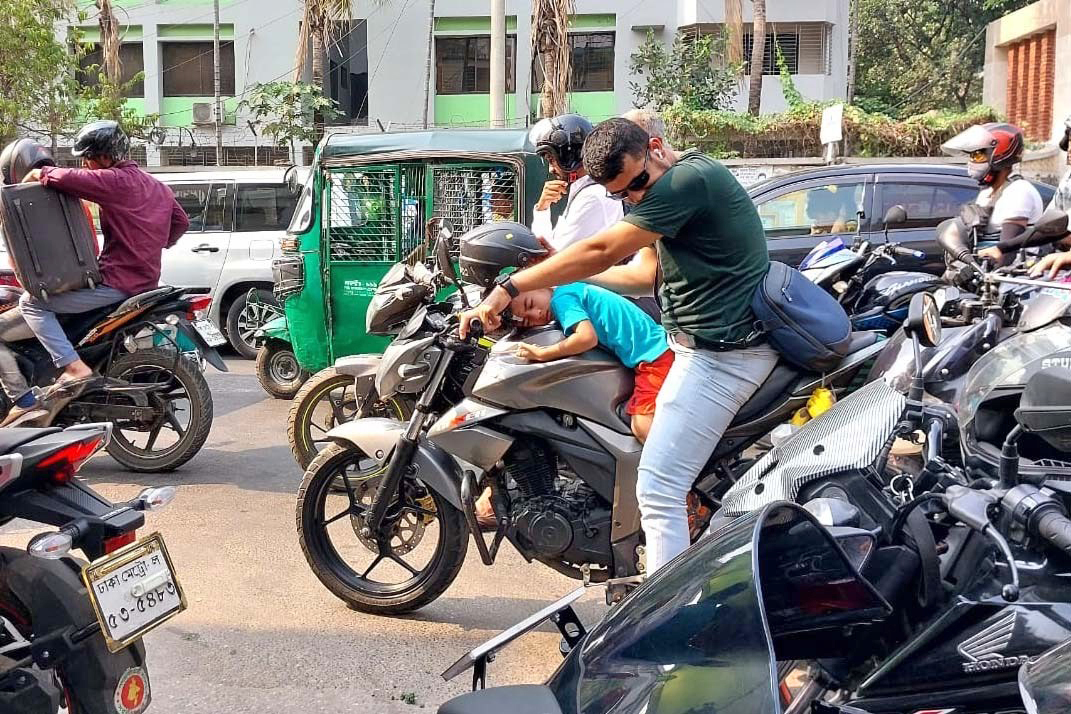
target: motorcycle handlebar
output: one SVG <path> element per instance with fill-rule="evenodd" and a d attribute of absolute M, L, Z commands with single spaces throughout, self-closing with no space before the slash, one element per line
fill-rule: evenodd
<path fill-rule="evenodd" d="M 904 257 L 909 257 L 919 259 L 923 259 L 927 256 L 924 252 L 907 248 L 900 246 L 892 246 L 890 249 L 893 254 Z"/>
<path fill-rule="evenodd" d="M 1033 529 L 1038 536 L 1071 556 L 1071 520 L 1055 509 L 1048 512 L 1042 513 L 1037 519 Z"/>

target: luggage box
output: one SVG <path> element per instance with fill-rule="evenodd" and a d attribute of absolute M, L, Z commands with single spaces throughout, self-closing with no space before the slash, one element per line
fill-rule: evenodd
<path fill-rule="evenodd" d="M 3 221 L 3 232 L 14 270 L 23 288 L 36 297 L 46 299 L 50 296 L 77 289 L 97 287 L 102 283 L 96 253 L 96 236 L 83 210 L 79 199 L 35 183 L 4 186 L 0 192 L 0 215 Z"/>

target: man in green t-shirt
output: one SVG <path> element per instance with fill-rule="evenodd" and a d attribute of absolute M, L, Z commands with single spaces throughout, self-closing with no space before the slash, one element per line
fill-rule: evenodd
<path fill-rule="evenodd" d="M 637 492 L 647 544 L 647 570 L 652 573 L 690 545 L 685 498 L 736 413 L 768 376 L 778 359 L 772 348 L 753 339 L 750 300 L 770 266 L 761 219 L 746 192 L 723 165 L 697 152 L 686 152 L 677 157 L 665 151 L 661 138 L 652 138 L 635 123 L 618 117 L 599 124 L 584 143 L 583 155 L 586 172 L 614 198 L 634 204 L 630 213 L 620 222 L 499 283 L 482 304 L 460 316 L 462 334 L 474 316 L 492 330 L 501 323 L 499 316 L 516 293 L 582 280 L 603 271 L 646 246 L 655 245 L 663 277 L 661 292 L 663 323 L 676 358 L 660 392 L 653 423 L 640 460 Z"/>

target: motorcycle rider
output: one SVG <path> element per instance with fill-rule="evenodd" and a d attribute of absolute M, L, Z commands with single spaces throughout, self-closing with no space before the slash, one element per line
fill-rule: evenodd
<path fill-rule="evenodd" d="M 996 243 L 987 247 L 975 246 L 979 257 L 989 259 L 999 264 L 1018 249 L 1015 239 L 1026 231 L 1028 225 L 1037 221 L 1044 211 L 1040 194 L 1030 182 L 1022 179 L 1018 171 L 1024 148 L 1024 135 L 1018 127 L 1004 123 L 987 123 L 972 126 L 943 144 L 942 148 L 947 154 L 968 156 L 967 173 L 980 184 L 981 189 L 975 202 L 986 217 L 982 233 L 996 239 Z"/>
<path fill-rule="evenodd" d="M 771 347 L 752 338 L 753 315 L 750 306 L 753 293 L 768 272 L 769 261 L 764 230 L 756 208 L 741 185 L 723 165 L 696 151 L 671 159 L 659 141 L 628 119 L 614 118 L 598 124 L 583 147 L 584 165 L 592 179 L 604 186 L 611 197 L 635 204 L 625 219 L 587 240 L 583 240 L 531 267 L 501 278 L 480 305 L 461 314 L 460 333 L 466 337 L 472 318 L 479 318 L 490 331 L 501 325 L 500 313 L 522 292 L 580 280 L 597 274 L 644 247 L 656 245 L 664 276 L 662 291 L 663 322 L 676 358 L 658 397 L 654 420 L 640 460 L 637 493 L 647 544 L 647 571 L 654 572 L 690 545 L 685 496 L 734 416 L 771 372 L 779 357 Z"/>
<path fill-rule="evenodd" d="M 119 303 L 133 295 L 156 288 L 160 278 L 162 250 L 172 246 L 189 227 L 188 217 L 168 187 L 128 159 L 129 139 L 116 121 L 100 120 L 86 124 L 76 135 L 72 155 L 82 158 L 83 168 L 74 169 L 45 166 L 31 170 L 24 178 L 24 182 L 38 181 L 44 185 L 98 204 L 104 244 L 99 258 L 103 284 L 94 288 L 76 290 L 40 299 L 25 292 L 20 301 L 21 316 L 63 372 L 47 394 L 70 396 L 94 374 L 82 360 L 59 324 L 56 314 L 80 313 Z M 30 392 L 22 395 L 4 423 L 9 424 L 38 407 L 36 397 Z"/>
<path fill-rule="evenodd" d="M 601 188 L 587 175 L 582 162 L 582 147 L 592 128 L 588 120 L 576 114 L 564 114 L 552 118 L 541 120 L 531 131 L 532 140 L 539 155 L 543 158 L 554 178 L 547 181 L 533 211 L 532 231 L 555 250 L 562 250 L 577 241 L 588 238 L 622 218 L 621 203 L 609 199 Z M 556 223 L 552 222 L 550 207 L 567 195 L 566 204 Z"/>
<path fill-rule="evenodd" d="M 1036 276 L 1046 274 L 1049 279 L 1055 278 L 1060 271 L 1071 267 L 1071 251 L 1064 250 L 1047 255 L 1032 268 L 1031 275 Z M 1071 212 L 1071 168 L 1069 168 L 1062 179 L 1050 203 L 1048 208 Z M 1071 162 L 1071 114 L 1064 121 L 1064 134 L 1059 143 L 1060 149 L 1067 153 L 1068 162 Z M 1061 244 L 1065 248 L 1070 247 L 1066 238 Z"/>

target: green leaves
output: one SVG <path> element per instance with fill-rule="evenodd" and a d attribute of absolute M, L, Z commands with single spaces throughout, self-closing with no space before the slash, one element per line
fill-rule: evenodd
<path fill-rule="evenodd" d="M 323 96 L 321 89 L 311 84 L 299 82 L 256 83 L 239 105 L 239 109 L 249 112 L 252 116 L 251 122 L 259 130 L 271 137 L 278 144 L 290 145 L 294 141 L 316 142 L 317 132 L 313 122 L 313 115 L 320 114 L 327 122 L 341 115 L 334 100 Z"/>
<path fill-rule="evenodd" d="M 630 72 L 638 81 L 630 81 L 630 89 L 636 97 L 636 106 L 648 106 L 660 112 L 676 104 L 692 110 L 728 109 L 732 103 L 739 80 L 740 65 L 728 66 L 721 61 L 725 54 L 725 38 L 711 35 L 686 36 L 678 34 L 669 50 L 649 30 L 645 41 L 630 57 Z"/>

